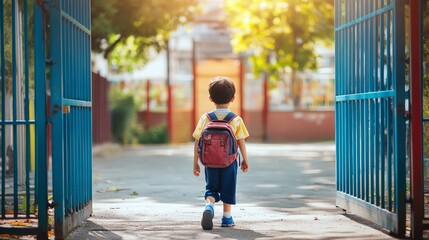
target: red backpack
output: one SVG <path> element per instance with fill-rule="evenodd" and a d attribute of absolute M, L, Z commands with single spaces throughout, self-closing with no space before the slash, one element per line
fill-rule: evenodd
<path fill-rule="evenodd" d="M 207 167 L 214 168 L 225 168 L 231 165 L 237 158 L 239 154 L 238 151 L 238 145 L 234 134 L 232 129 L 229 124 L 237 115 L 232 112 L 228 113 L 223 120 L 219 120 L 216 116 L 214 112 L 208 112 L 207 115 L 210 121 L 205 127 L 202 132 L 199 140 L 198 147 L 199 157 L 202 164 Z"/>

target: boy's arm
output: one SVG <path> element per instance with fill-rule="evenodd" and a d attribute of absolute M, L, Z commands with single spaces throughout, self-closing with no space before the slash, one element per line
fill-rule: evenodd
<path fill-rule="evenodd" d="M 195 140 L 194 149 L 194 153 L 193 170 L 193 174 L 198 177 L 200 174 L 200 167 L 198 161 L 198 142 L 199 141 Z"/>
<path fill-rule="evenodd" d="M 243 172 L 247 172 L 249 167 L 247 152 L 245 141 L 245 139 L 243 138 L 237 141 L 240 149 L 241 155 L 242 153 L 243 160 L 241 164 L 241 168 Z"/>

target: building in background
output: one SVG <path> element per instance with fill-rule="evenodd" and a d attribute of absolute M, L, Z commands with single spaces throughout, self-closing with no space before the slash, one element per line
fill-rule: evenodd
<path fill-rule="evenodd" d="M 131 73 L 115 75 L 109 75 L 109 79 L 115 81 L 126 81 L 130 88 L 139 93 L 145 101 L 140 109 L 139 118 L 141 125 L 154 127 L 158 124 L 168 123 L 171 142 L 187 142 L 192 140 L 191 134 L 196 123 L 201 114 L 212 109 L 213 105 L 208 99 L 208 83 L 214 76 L 221 75 L 230 77 L 235 82 L 237 90 L 236 98 L 230 109 L 243 117 L 251 134 L 249 140 L 276 142 L 334 140 L 334 55 L 333 48 L 320 46 L 317 50 L 320 57 L 318 61 L 320 67 L 315 71 L 298 72 L 294 87 L 288 74 L 283 76 L 281 81 L 265 83 L 263 78 L 256 78 L 252 73 L 251 64 L 248 58 L 248 53 L 234 54 L 230 41 L 230 32 L 224 18 L 223 0 L 207 0 L 203 6 L 202 12 L 196 17 L 192 23 L 178 28 L 170 38 L 167 51 L 159 54 L 142 69 Z M 301 100 L 298 106 L 294 107 L 290 90 L 292 86 L 294 95 L 299 94 Z"/>

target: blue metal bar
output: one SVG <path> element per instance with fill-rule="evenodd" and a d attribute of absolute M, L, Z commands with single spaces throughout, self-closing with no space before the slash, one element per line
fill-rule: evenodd
<path fill-rule="evenodd" d="M 84 108 L 79 108 L 79 112 L 76 116 L 76 120 L 77 124 L 84 127 L 81 130 L 81 135 L 85 136 L 85 140 L 80 142 L 77 144 L 78 154 L 80 159 L 78 168 L 83 169 L 83 173 L 84 173 L 86 177 L 84 178 L 80 178 L 79 183 L 79 187 L 86 190 L 78 193 L 78 204 L 77 208 L 82 209 L 84 205 L 84 203 L 86 199 L 86 193 L 87 189 L 84 184 L 85 184 L 87 176 L 87 169 L 86 164 L 85 164 L 87 160 L 86 151 L 86 147 L 85 145 L 89 143 L 86 141 L 87 137 L 86 117 L 85 110 Z"/>
<path fill-rule="evenodd" d="M 380 193 L 381 203 L 380 207 L 384 209 L 385 207 L 385 175 L 386 177 L 385 168 L 385 146 L 384 141 L 385 121 L 386 115 L 384 114 L 385 104 L 386 99 L 380 99 L 380 117 L 381 121 L 380 132 L 380 140 L 382 144 L 380 146 L 380 168 L 381 174 L 380 181 L 381 189 Z M 387 88 L 385 84 L 384 74 L 385 64 L 384 60 L 385 58 L 384 52 L 385 48 L 385 35 L 384 37 L 385 29 L 385 24 L 384 22 L 385 14 L 380 16 L 380 54 L 380 91 L 385 91 Z M 381 7 L 384 7 L 384 3 L 383 1 Z"/>
<path fill-rule="evenodd" d="M 86 170 L 83 165 L 84 160 L 85 156 L 82 150 L 87 141 L 75 141 L 74 148 L 75 157 L 76 161 L 76 169 L 82 169 L 82 172 L 76 171 L 73 177 L 77 180 L 78 184 L 77 183 L 75 190 L 74 188 L 75 194 L 75 202 L 74 209 L 78 210 L 82 209 L 82 201 L 83 191 L 79 191 L 79 189 L 85 189 L 82 184 L 84 179 L 87 177 Z M 80 116 L 82 111 L 81 107 L 77 107 L 77 111 L 73 115 L 73 124 L 76 124 L 76 126 L 82 126 L 77 133 L 73 135 L 75 140 L 77 140 L 78 134 L 82 136 L 86 139 L 85 134 L 85 125 L 82 123 L 84 119 Z M 84 177 L 79 177 L 83 175 Z"/>
<path fill-rule="evenodd" d="M 335 102 L 335 127 L 339 130 L 335 132 L 336 138 L 335 136 L 336 141 L 335 141 L 337 151 L 336 158 L 337 165 L 335 166 L 336 170 L 336 187 L 337 191 L 342 191 L 342 161 L 341 163 L 342 155 L 342 150 L 339 143 L 342 142 L 341 121 L 341 103 Z M 340 93 L 340 88 L 341 84 L 339 80 L 340 78 L 342 65 L 339 64 L 339 57 L 335 59 L 335 63 L 337 67 L 335 69 L 335 93 L 336 95 Z M 335 26 L 338 26 L 341 21 L 341 0 L 335 0 L 335 16 L 334 22 L 335 20 Z M 340 45 L 341 41 L 335 41 L 335 51 L 340 57 L 342 52 L 338 51 L 341 49 Z M 341 33 L 335 32 L 335 39 L 339 39 Z"/>
<path fill-rule="evenodd" d="M 15 125 L 32 125 L 36 123 L 36 121 L 32 120 L 5 120 L 1 122 L 0 121 L 0 126 Z"/>
<path fill-rule="evenodd" d="M 393 148 L 392 137 L 392 133 L 391 124 L 393 120 L 392 113 L 389 109 L 391 105 L 391 99 L 386 105 L 386 113 L 387 119 L 386 123 L 387 127 L 387 139 L 386 137 L 387 143 L 387 175 L 388 181 L 387 185 L 388 199 L 388 210 L 393 211 L 393 204 L 392 187 L 393 189 L 392 177 L 393 173 L 392 169 L 393 165 L 392 156 Z"/>
<path fill-rule="evenodd" d="M 52 166 L 54 201 L 58 204 L 55 210 L 54 220 L 55 224 L 55 236 L 59 238 L 65 235 L 65 225 L 64 221 L 65 217 L 65 191 L 65 165 L 63 156 L 64 150 L 63 142 L 64 142 L 62 134 L 64 129 L 63 126 L 63 115 L 62 111 L 51 113 L 53 122 L 52 129 L 52 142 L 57 144 L 52 149 Z M 51 66 L 51 79 L 50 83 L 51 87 L 51 110 L 59 106 L 63 106 L 63 60 L 63 42 L 62 19 L 61 15 L 62 7 L 62 0 L 56 0 L 55 4 L 51 4 L 49 9 L 50 17 L 50 46 L 51 58 L 57 63 Z"/>
<path fill-rule="evenodd" d="M 386 99 L 381 99 L 381 103 L 380 110 L 381 114 L 380 115 L 381 122 L 380 133 L 382 143 L 380 151 L 381 157 L 381 164 L 380 168 L 381 174 L 381 203 L 380 207 L 387 210 L 386 205 L 386 201 L 385 197 L 386 189 L 386 184 L 385 180 L 386 176 L 387 176 L 385 167 L 386 163 L 386 156 L 385 139 L 386 123 L 385 125 L 386 118 L 385 109 L 386 103 Z"/>
<path fill-rule="evenodd" d="M 16 62 L 17 58 L 16 47 L 16 39 L 17 41 L 16 32 L 16 16 L 15 11 L 17 10 L 16 6 L 17 2 L 12 2 L 11 6 L 12 10 L 12 108 L 13 120 L 16 121 L 17 119 L 17 87 L 16 85 L 17 81 L 17 77 L 16 75 L 17 71 Z M 17 126 L 13 124 L 13 150 L 14 174 L 13 178 L 14 188 L 13 193 L 14 213 L 14 217 L 18 216 L 18 169 L 19 169 L 18 162 L 18 156 L 17 154 L 18 150 L 17 137 L 18 139 Z"/>
<path fill-rule="evenodd" d="M 65 166 L 63 181 L 64 179 L 64 195 L 65 201 L 64 199 L 65 216 L 70 215 L 72 209 L 71 206 L 72 202 L 71 183 L 70 176 L 72 171 L 74 170 L 72 164 L 73 161 L 70 159 L 72 156 L 72 152 L 70 149 L 73 142 L 70 141 L 71 136 L 70 135 L 70 117 L 71 113 L 63 116 L 63 130 L 64 128 L 63 136 L 64 146 L 63 150 L 64 152 L 63 156 L 64 160 L 64 168 Z M 67 66 L 66 61 L 67 63 L 67 51 L 65 51 L 64 65 Z M 64 68 L 64 73 L 67 73 L 67 68 Z M 65 77 L 63 84 L 66 85 Z M 67 35 L 65 33 L 64 38 L 67 38 Z M 66 44 L 66 41 L 63 42 Z"/>
<path fill-rule="evenodd" d="M 381 162 L 380 153 L 380 148 L 383 144 L 382 138 L 380 134 L 380 115 L 381 99 L 375 99 L 375 127 L 374 131 L 375 137 L 375 184 L 376 182 L 375 189 L 375 197 L 376 195 L 375 203 L 377 206 L 381 206 L 380 199 L 380 187 L 381 189 L 380 180 L 380 160 Z M 381 67 L 379 64 L 381 53 L 379 52 L 381 43 L 381 39 L 379 38 L 379 34 L 381 31 L 381 27 L 378 20 L 383 15 L 378 15 L 374 20 L 376 25 L 375 30 L 375 36 L 377 40 L 375 42 L 375 51 L 374 51 L 376 55 L 375 60 L 375 76 L 374 87 L 376 91 L 382 91 L 380 75 L 379 74 Z M 380 6 L 376 2 L 376 10 Z"/>
<path fill-rule="evenodd" d="M 374 152 L 375 144 L 374 133 L 375 123 L 376 119 L 374 119 L 374 114 L 375 110 L 374 105 L 374 99 L 369 99 L 370 111 L 370 125 L 369 134 L 370 132 L 369 141 L 370 151 L 369 155 L 370 155 L 369 159 L 370 165 L 369 163 L 370 169 L 370 203 L 373 204 L 375 203 L 375 193 L 374 189 L 375 183 L 374 176 L 375 174 L 374 169 L 375 165 Z M 369 61 L 368 86 L 368 90 L 371 92 L 377 91 L 374 87 L 375 83 L 374 74 L 375 71 L 374 66 L 374 62 L 375 58 L 374 55 L 375 51 L 374 46 L 376 39 L 374 35 L 374 16 L 367 20 L 369 27 L 369 32 L 367 33 L 369 36 L 369 51 L 368 55 Z M 372 12 L 374 11 L 373 0 L 369 4 L 369 11 Z"/>
<path fill-rule="evenodd" d="M 84 32 L 89 35 L 91 34 L 91 30 L 75 19 L 67 13 L 63 11 L 62 10 L 61 16 L 62 14 L 62 17 L 71 23 Z"/>
<path fill-rule="evenodd" d="M 364 22 L 378 15 L 384 14 L 386 12 L 391 11 L 394 7 L 393 5 L 389 5 L 379 10 L 366 15 L 357 19 L 352 21 L 348 21 L 344 24 L 335 28 L 335 31 L 339 31 L 350 28 L 350 27 L 359 23 Z"/>
<path fill-rule="evenodd" d="M 68 139 L 70 141 L 69 145 L 70 149 L 70 156 L 69 161 L 71 161 L 72 167 L 71 165 L 72 170 L 68 176 L 75 184 L 70 190 L 71 197 L 73 204 L 71 207 L 75 210 L 76 202 L 76 197 L 75 193 L 76 191 L 76 187 L 79 183 L 75 176 L 76 173 L 75 170 L 77 167 L 77 161 L 80 161 L 76 155 L 78 154 L 76 147 L 77 143 L 75 140 L 75 135 L 80 130 L 76 128 L 73 133 L 72 126 L 80 126 L 75 123 L 74 118 L 77 110 L 74 106 L 74 112 L 69 116 L 68 121 L 71 127 L 66 128 L 69 134 Z M 76 59 L 78 56 L 79 47 L 76 43 L 81 40 L 76 37 L 76 30 L 68 24 L 63 24 L 69 27 L 68 31 L 70 39 L 73 39 L 73 42 L 70 42 L 70 48 L 75 51 L 70 51 L 68 58 L 69 59 L 69 63 L 74 65 L 77 70 L 76 74 L 72 75 L 70 71 L 68 78 L 65 81 L 69 87 L 67 90 L 67 97 L 76 99 L 76 96 L 73 94 L 74 90 L 71 86 L 72 84 L 72 78 L 76 87 L 79 88 L 80 86 L 79 81 L 81 70 L 79 66 L 80 64 Z M 70 12 L 74 10 L 75 6 L 70 7 Z M 76 16 L 72 13 L 74 18 Z"/>
<path fill-rule="evenodd" d="M 363 66 L 363 71 L 362 78 L 363 82 L 362 85 L 361 94 L 366 94 L 361 96 L 366 96 L 369 98 L 362 99 L 364 103 L 363 107 L 364 115 L 364 129 L 365 129 L 363 138 L 364 144 L 364 163 L 363 165 L 365 170 L 364 179 L 364 188 L 365 190 L 362 199 L 369 203 L 371 194 L 370 189 L 370 149 L 371 145 L 370 140 L 370 131 L 369 133 L 370 125 L 370 104 L 369 100 L 375 97 L 367 93 L 369 90 L 368 86 L 369 80 L 369 71 L 370 73 L 369 64 L 370 53 L 369 48 L 370 44 L 369 25 L 368 18 L 361 22 L 363 26 L 362 31 L 362 38 L 363 42 L 362 57 L 361 61 Z M 370 12 L 368 8 L 368 1 L 362 1 L 363 16 L 365 16 Z"/>
<path fill-rule="evenodd" d="M 351 132 L 352 146 L 351 150 L 352 156 L 353 161 L 351 165 L 352 167 L 352 174 L 353 174 L 351 179 L 352 183 L 352 189 L 351 194 L 356 197 L 357 193 L 357 170 L 358 168 L 356 159 L 357 155 L 357 132 L 355 131 L 357 128 L 357 123 L 356 119 L 357 115 L 357 101 L 351 101 L 352 113 L 351 115 L 352 117 L 350 132 Z M 356 47 L 357 43 L 356 38 L 356 29 L 351 29 L 351 42 L 350 40 L 351 46 L 351 54 L 350 58 L 351 64 L 350 63 L 351 69 L 350 74 L 352 82 L 352 93 L 357 93 L 358 87 L 357 87 L 356 66 Z M 356 19 L 356 13 L 355 4 L 356 4 L 353 0 L 351 3 L 352 7 L 351 12 L 351 20 Z"/>
<path fill-rule="evenodd" d="M 78 203 L 78 187 L 79 189 L 81 179 L 79 179 L 79 169 L 83 171 L 85 170 L 79 167 L 79 163 L 82 159 L 79 159 L 79 152 L 77 146 L 80 144 L 77 137 L 82 126 L 77 124 L 79 123 L 76 120 L 76 109 L 69 117 L 69 123 L 70 125 L 67 131 L 68 131 L 70 144 L 69 143 L 70 148 L 70 152 L 69 161 L 71 161 L 72 170 L 69 177 L 70 181 L 75 183 L 71 187 L 71 191 L 70 191 L 72 202 L 72 206 L 71 204 L 72 209 L 76 212 L 78 211 L 77 207 Z M 79 130 L 78 128 L 74 133 L 73 131 L 73 126 L 79 126 Z M 83 178 L 83 174 L 80 176 Z"/>
<path fill-rule="evenodd" d="M 390 98 L 394 96 L 395 92 L 393 90 L 389 90 L 387 91 L 373 92 L 369 92 L 356 94 L 342 95 L 336 96 L 336 98 L 335 98 L 337 102 L 346 101 L 361 100 L 365 100 L 381 98 Z"/>
<path fill-rule="evenodd" d="M 362 100 L 357 99 L 358 100 L 354 100 L 357 105 L 357 115 L 356 119 L 357 123 L 356 128 L 356 156 L 355 158 L 357 170 L 355 181 L 356 181 L 358 190 L 355 196 L 361 198 L 363 194 L 363 188 L 362 175 L 363 171 L 362 164 L 362 154 L 363 144 L 362 140 L 363 126 L 362 127 L 363 122 L 362 117 L 363 117 L 362 110 L 363 112 L 362 104 Z M 362 52 L 362 23 L 360 23 L 355 26 L 354 30 L 356 31 L 355 42 L 355 58 L 354 62 L 355 66 L 355 71 L 354 75 L 356 79 L 356 89 L 355 94 L 361 93 L 362 87 L 363 79 L 361 75 L 362 69 L 362 65 L 360 61 Z M 362 16 L 362 10 L 360 7 L 360 2 L 356 1 L 354 6 L 356 13 L 356 20 Z"/>
<path fill-rule="evenodd" d="M 48 239 L 48 211 L 47 207 L 48 199 L 47 161 L 46 130 L 46 86 L 45 75 L 46 65 L 44 29 L 45 24 L 41 7 L 35 1 L 34 6 L 34 51 L 35 73 L 35 98 L 36 140 L 36 164 L 36 196 L 38 207 L 38 239 Z"/>
<path fill-rule="evenodd" d="M 396 186 L 395 197 L 396 201 L 395 206 L 396 213 L 398 217 L 398 235 L 403 236 L 405 233 L 405 225 L 406 217 L 405 200 L 406 196 L 405 173 L 406 169 L 405 162 L 406 158 L 405 154 L 406 150 L 405 137 L 405 77 L 405 64 L 404 59 L 406 58 L 405 53 L 405 16 L 404 5 L 402 1 L 397 0 L 395 1 L 394 16 L 394 31 L 393 35 L 395 40 L 395 46 L 393 51 L 395 71 L 394 78 L 394 88 L 396 92 L 394 100 L 394 106 L 396 107 L 395 126 L 395 163 L 396 161 L 395 171 L 396 175 L 395 180 L 395 188 Z"/>
<path fill-rule="evenodd" d="M 92 164 L 92 145 L 93 145 L 92 141 L 93 137 L 92 126 L 92 108 L 91 111 L 88 111 L 87 116 L 87 132 L 89 136 L 88 136 L 87 140 L 89 144 L 88 143 L 86 151 L 87 153 L 87 172 L 89 176 L 87 179 L 87 185 L 89 186 L 87 192 L 87 202 L 92 201 L 92 195 L 93 191 L 92 182 L 93 177 Z M 91 83 L 91 91 L 89 91 L 89 98 L 92 98 L 92 75 L 88 75 Z M 90 46 L 90 41 L 88 41 L 88 45 L 87 47 L 89 50 Z M 88 57 L 87 61 L 89 62 L 90 58 Z M 90 69 L 87 70 L 90 71 Z"/>
<path fill-rule="evenodd" d="M 351 169 L 351 162 L 352 158 L 350 149 L 351 147 L 351 135 L 349 134 L 350 130 L 350 128 L 346 128 L 347 149 L 346 150 L 347 155 L 345 160 L 346 160 L 345 164 L 346 170 L 346 176 L 352 176 L 350 171 Z M 350 72 L 350 65 L 351 61 L 350 60 L 350 55 L 351 49 L 350 47 L 346 49 L 347 54 L 344 59 L 346 60 L 346 79 L 349 80 L 351 79 Z M 346 22 L 350 21 L 350 1 L 346 1 L 345 3 L 346 15 Z M 351 185 L 350 177 L 345 178 L 346 182 L 345 191 L 346 193 L 350 193 L 350 183 Z M 346 32 L 345 41 L 348 46 L 350 46 L 350 29 L 348 29 L 344 32 Z M 346 104 L 346 112 L 347 116 L 350 116 L 351 114 L 350 104 Z M 348 84 L 347 87 L 346 92 L 349 93 L 351 92 L 351 84 Z"/>
<path fill-rule="evenodd" d="M 373 99 L 369 101 L 370 107 L 370 131 L 369 129 L 370 135 L 369 141 L 370 151 L 370 155 L 369 159 L 370 163 L 370 187 L 371 191 L 370 196 L 370 200 L 371 204 L 375 204 L 375 183 L 376 185 L 375 178 L 375 149 L 376 145 L 375 138 L 375 122 L 376 120 L 374 114 L 375 116 L 375 103 Z"/>
<path fill-rule="evenodd" d="M 392 138 L 391 123 L 393 120 L 391 111 L 389 109 L 391 103 L 390 101 L 386 104 L 387 128 L 387 132 L 388 134 L 387 139 L 388 143 L 387 159 L 388 172 L 387 173 L 388 181 L 387 185 L 388 199 L 388 208 L 391 212 L 393 210 L 392 191 L 392 161 Z M 390 11 L 386 13 L 387 34 L 387 48 L 386 46 L 387 52 L 387 89 L 392 89 L 392 74 L 391 63 L 392 65 L 391 56 L 391 28 L 392 26 L 391 13 Z"/>
<path fill-rule="evenodd" d="M 370 156 L 369 151 L 370 146 L 369 139 L 369 133 L 368 129 L 370 128 L 369 117 L 369 101 L 365 99 L 364 104 L 364 111 L 365 127 L 364 127 L 366 130 L 364 136 L 365 147 L 364 154 L 364 158 L 365 174 L 364 178 L 365 186 L 365 192 L 364 197 L 363 199 L 367 202 L 371 201 L 370 200 L 370 175 L 369 177 L 370 171 L 370 167 L 369 160 Z"/>
<path fill-rule="evenodd" d="M 380 113 L 380 104 L 381 100 L 376 99 L 378 100 L 375 100 L 375 127 L 374 131 L 375 137 L 375 185 L 375 197 L 376 195 L 375 202 L 376 206 L 380 206 L 380 176 L 380 160 L 381 162 L 380 153 L 380 148 L 383 144 L 382 138 L 380 134 Z"/>
<path fill-rule="evenodd" d="M 356 151 L 355 161 L 356 169 L 356 177 L 355 175 L 356 188 L 357 190 L 354 196 L 358 198 L 362 197 L 361 196 L 361 146 L 362 142 L 361 141 L 362 124 L 361 117 L 361 101 L 357 99 L 356 104 L 356 114 L 355 118 L 356 120 L 355 135 L 356 141 L 355 145 Z"/>
<path fill-rule="evenodd" d="M 76 120 L 75 115 L 78 114 L 79 110 L 77 107 L 73 107 L 74 111 L 70 116 L 70 120 L 71 126 L 80 126 L 80 128 L 73 131 L 71 127 L 67 130 L 70 132 L 70 149 L 71 147 L 70 156 L 70 160 L 73 161 L 73 171 L 69 177 L 76 183 L 71 190 L 73 202 L 72 208 L 76 211 L 77 209 L 77 193 L 76 188 L 79 187 L 79 181 L 76 176 L 78 173 L 74 170 L 78 168 L 79 161 L 82 161 L 79 158 L 79 149 L 77 148 L 78 142 L 75 142 L 76 136 L 79 132 L 81 127 Z M 75 51 L 69 55 L 70 61 L 78 71 L 77 70 L 77 74 L 71 75 L 69 79 L 66 79 L 71 87 L 71 81 L 70 81 L 73 77 L 75 88 L 81 88 L 80 80 L 82 73 L 82 71 L 80 67 L 81 61 L 79 63 L 76 58 L 82 57 L 79 55 L 80 47 L 77 43 L 81 41 L 81 39 L 79 39 L 77 34 L 78 30 L 72 26 L 69 30 L 70 38 L 75 40 L 71 43 L 71 47 Z M 73 88 L 68 89 L 68 94 L 69 98 L 78 99 Z M 74 13 L 76 6 L 71 6 L 70 10 L 73 17 L 77 17 Z"/>
<path fill-rule="evenodd" d="M 342 177 L 343 169 L 342 163 L 343 155 L 343 151 L 339 144 L 339 142 L 343 142 L 342 123 L 342 119 L 341 115 L 343 114 L 342 107 L 341 103 L 336 102 L 336 126 L 339 129 L 337 134 L 338 136 L 338 142 L 336 142 L 337 148 L 339 152 L 336 157 L 338 166 L 336 166 L 338 174 L 337 177 L 337 191 L 343 191 L 343 175 Z M 339 65 L 339 67 L 335 69 L 336 78 L 335 79 L 335 84 L 336 94 L 341 94 L 341 83 L 340 79 L 342 79 L 341 75 L 342 73 L 342 69 L 343 65 Z M 342 13 L 342 7 L 341 0 L 337 0 L 335 8 L 337 12 L 336 19 L 336 25 L 339 25 L 342 20 L 341 11 Z M 338 59 L 343 56 L 339 50 L 341 49 L 342 41 L 335 41 L 336 49 L 339 57 L 334 60 L 339 63 Z M 339 32 L 335 32 L 336 39 L 340 39 L 342 34 Z"/>
<path fill-rule="evenodd" d="M 359 177 L 359 181 L 360 189 L 358 197 L 361 199 L 363 199 L 365 195 L 365 138 L 365 134 L 367 129 L 365 123 L 366 123 L 365 118 L 365 99 L 357 99 L 359 102 L 360 110 L 362 111 L 360 117 L 360 126 L 361 130 L 360 135 L 360 149 L 359 164 L 360 168 Z M 358 48 L 358 58 L 356 61 L 358 68 L 359 88 L 357 93 L 362 93 L 364 90 L 365 80 L 362 74 L 363 69 L 364 65 L 363 63 L 364 49 L 364 34 L 361 33 L 364 31 L 364 22 L 360 22 L 360 23 L 356 25 L 357 30 L 359 34 L 358 39 L 359 43 Z M 364 15 L 363 1 L 359 1 L 357 7 L 359 10 L 359 17 L 365 16 Z"/>
<path fill-rule="evenodd" d="M 29 96 L 29 63 L 28 36 L 28 0 L 24 0 L 23 5 L 24 3 L 24 58 L 25 64 L 24 62 L 25 68 L 25 99 L 24 103 L 25 113 L 25 120 L 28 121 L 29 119 L 29 103 L 30 105 Z M 26 154 L 26 164 L 25 168 L 26 174 L 26 216 L 30 218 L 30 170 L 31 166 L 30 159 L 30 126 L 26 125 L 25 129 L 26 133 L 26 143 L 25 148 Z"/>
<path fill-rule="evenodd" d="M 2 84 L 1 82 L 2 87 L 1 106 L 1 118 L 3 123 L 5 120 L 5 95 L 6 95 L 5 91 L 6 87 L 5 80 L 5 39 L 4 32 L 5 26 L 4 28 L 5 23 L 4 18 L 4 5 L 3 1 L 0 1 L 0 48 L 1 76 Z M 6 161 L 5 142 L 6 138 L 5 137 L 6 133 L 5 126 L 1 126 L 1 140 L 2 172 L 1 193 L 2 191 L 1 198 L 1 214 L 2 218 L 5 218 L 5 185 L 6 165 Z"/>
<path fill-rule="evenodd" d="M 68 129 L 69 125 L 68 121 L 70 113 L 66 115 L 63 115 L 63 120 L 58 124 L 62 124 L 63 132 L 60 134 L 64 143 L 63 152 L 62 159 L 63 157 L 64 171 L 63 179 L 64 183 L 64 217 L 68 216 L 71 210 L 70 206 L 71 202 L 70 195 L 70 181 L 69 177 L 72 170 L 70 158 L 70 143 L 69 138 L 70 138 Z M 76 39 L 70 39 L 70 30 L 67 23 L 61 17 L 62 45 L 62 70 L 61 74 L 62 78 L 60 81 L 62 82 L 62 93 L 61 98 L 64 102 L 64 97 L 68 96 L 68 92 L 70 88 L 68 84 L 70 76 L 71 64 L 70 60 L 72 48 L 68 43 Z M 63 2 L 60 13 L 62 17 L 64 11 L 66 7 L 66 2 Z M 66 221 L 66 217 L 64 219 L 63 221 Z M 65 225 L 66 223 L 62 223 Z"/>
<path fill-rule="evenodd" d="M 92 103 L 91 101 L 87 101 L 71 99 L 64 98 L 63 100 L 63 104 L 66 105 L 80 107 L 90 107 L 88 108 L 92 107 Z"/>

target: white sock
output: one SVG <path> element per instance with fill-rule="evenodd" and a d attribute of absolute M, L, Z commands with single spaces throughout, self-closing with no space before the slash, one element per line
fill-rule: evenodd
<path fill-rule="evenodd" d="M 214 203 L 213 203 L 209 201 L 207 201 L 206 204 L 206 206 L 209 205 L 213 207 L 214 207 Z"/>
<path fill-rule="evenodd" d="M 231 216 L 231 212 L 223 212 L 223 217 L 228 218 L 232 217 Z"/>

